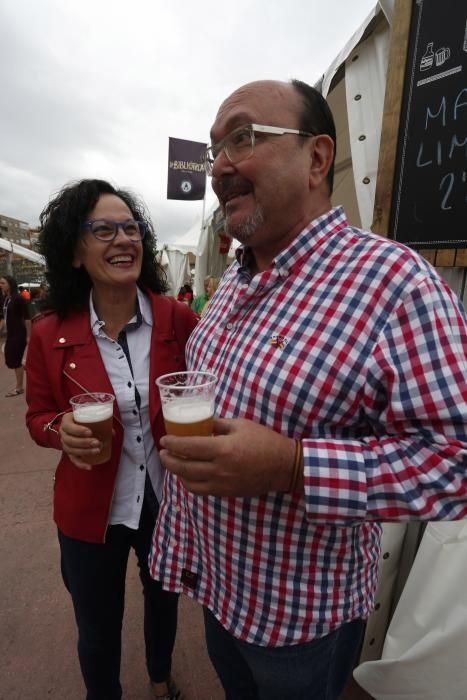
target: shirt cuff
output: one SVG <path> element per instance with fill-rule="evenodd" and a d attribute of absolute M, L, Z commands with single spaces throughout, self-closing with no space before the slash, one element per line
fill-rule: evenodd
<path fill-rule="evenodd" d="M 365 462 L 362 450 L 362 443 L 357 441 L 327 440 L 318 440 L 306 439 L 302 441 L 304 458 L 304 484 L 307 515 L 310 520 L 338 525 L 349 525 L 353 522 L 358 523 L 366 518 L 368 501 Z"/>

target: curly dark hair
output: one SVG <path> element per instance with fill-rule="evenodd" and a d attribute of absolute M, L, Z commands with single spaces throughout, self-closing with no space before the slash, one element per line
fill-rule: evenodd
<path fill-rule="evenodd" d="M 12 297 L 19 294 L 18 284 L 16 279 L 13 276 L 9 275 L 0 275 L 0 278 L 3 278 L 8 283 L 10 296 Z"/>
<path fill-rule="evenodd" d="M 334 177 L 334 169 L 336 150 L 336 129 L 334 119 L 328 103 L 319 91 L 300 80 L 292 79 L 291 84 L 303 100 L 303 110 L 300 116 L 300 124 L 299 128 L 304 131 L 308 131 L 315 134 L 325 134 L 330 136 L 334 143 L 334 157 L 329 171 L 327 175 L 327 180 L 330 194 L 332 194 Z"/>
<path fill-rule="evenodd" d="M 153 226 L 142 202 L 138 197 L 129 191 L 118 189 L 106 181 L 97 179 L 85 179 L 80 181 L 68 183 L 47 205 L 40 214 L 39 241 L 39 249 L 46 261 L 46 276 L 48 287 L 43 307 L 54 310 L 62 319 L 71 311 L 87 308 L 92 282 L 84 267 L 75 268 L 72 264 L 82 225 L 102 194 L 112 194 L 123 200 L 130 210 L 134 218 L 146 223 L 147 233 L 142 242 L 143 252 L 141 273 L 137 285 L 157 293 L 167 292 L 167 283 L 164 271 L 156 259 L 156 240 Z"/>

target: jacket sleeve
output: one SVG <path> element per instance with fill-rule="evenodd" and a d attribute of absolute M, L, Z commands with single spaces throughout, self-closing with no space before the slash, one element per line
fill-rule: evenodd
<path fill-rule="evenodd" d="M 26 360 L 26 399 L 27 403 L 26 424 L 32 438 L 37 444 L 46 447 L 50 447 L 61 450 L 61 444 L 58 432 L 61 417 L 68 407 L 59 406 L 53 391 L 53 379 L 51 375 L 50 355 L 52 351 L 51 346 L 47 349 L 47 319 L 43 319 L 33 322 Z"/>
<path fill-rule="evenodd" d="M 173 298 L 174 309 L 174 313 L 173 317 L 174 321 L 174 329 L 176 337 L 181 347 L 185 348 L 188 339 L 198 322 L 198 318 L 188 305 L 178 302 Z"/>

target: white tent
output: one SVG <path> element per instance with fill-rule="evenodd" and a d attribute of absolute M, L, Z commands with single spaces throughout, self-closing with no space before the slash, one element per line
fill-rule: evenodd
<path fill-rule="evenodd" d="M 166 264 L 166 271 L 172 294 L 176 294 L 182 285 L 191 281 L 190 263 L 195 262 L 195 272 L 194 287 L 196 293 L 201 293 L 203 289 L 203 280 L 208 275 L 216 277 L 222 276 L 228 262 L 232 249 L 226 254 L 220 253 L 219 238 L 215 230 L 213 219 L 218 205 L 214 203 L 208 210 L 203 219 L 198 217 L 187 232 L 174 241 L 162 245 L 162 249 L 167 258 L 161 261 Z"/>
<path fill-rule="evenodd" d="M 198 217 L 188 231 L 177 239 L 168 243 L 162 243 L 162 249 L 166 259 L 163 258 L 162 263 L 165 267 L 171 294 L 176 295 L 181 286 L 187 283 L 192 283 L 190 262 L 195 261 L 197 254 L 198 244 L 201 234 L 201 217 Z"/>
<path fill-rule="evenodd" d="M 45 262 L 43 256 L 36 252 L 7 240 L 0 238 L 0 248 L 8 252 L 22 257 L 38 264 L 45 266 Z"/>
<path fill-rule="evenodd" d="M 327 98 L 335 118 L 337 135 L 337 146 L 333 203 L 344 204 L 350 223 L 370 229 L 372 223 L 380 138 L 389 48 L 390 23 L 392 16 L 394 0 L 388 0 L 378 3 L 362 25 L 350 39 L 324 75 L 318 86 Z"/>

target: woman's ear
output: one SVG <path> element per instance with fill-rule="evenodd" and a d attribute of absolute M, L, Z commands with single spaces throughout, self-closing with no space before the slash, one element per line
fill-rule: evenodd
<path fill-rule="evenodd" d="M 333 162 L 335 145 L 331 137 L 326 134 L 321 134 L 309 139 L 312 142 L 310 150 L 311 157 L 310 168 L 310 185 L 314 190 L 325 180 Z"/>
<path fill-rule="evenodd" d="M 79 249 L 80 245 L 78 242 L 75 247 L 75 248 L 72 261 L 72 267 L 76 269 L 78 269 L 83 265 Z"/>

